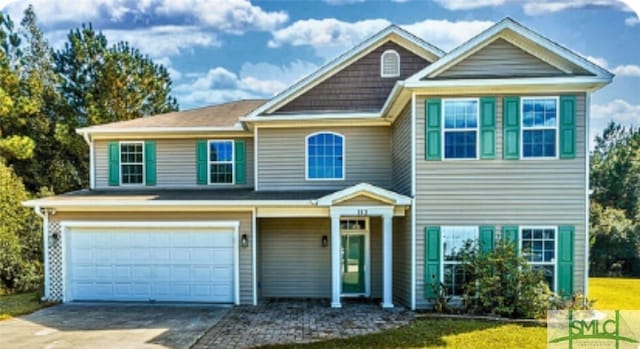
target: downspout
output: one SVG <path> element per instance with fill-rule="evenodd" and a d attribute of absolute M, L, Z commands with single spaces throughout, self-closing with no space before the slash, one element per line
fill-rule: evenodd
<path fill-rule="evenodd" d="M 48 212 L 45 208 L 44 213 L 43 213 L 39 205 L 35 205 L 34 210 L 35 214 L 42 218 L 43 222 L 43 250 L 44 272 L 44 295 L 43 300 L 48 300 L 50 292 L 49 291 L 50 284 L 49 283 L 49 260 L 48 256 L 49 246 L 49 231 L 48 216 Z"/>
<path fill-rule="evenodd" d="M 90 138 L 88 132 L 83 132 L 82 136 L 85 141 L 88 145 L 90 149 L 89 158 L 90 156 L 90 189 L 94 189 L 95 187 L 95 182 L 94 161 L 94 144 L 92 140 Z"/>

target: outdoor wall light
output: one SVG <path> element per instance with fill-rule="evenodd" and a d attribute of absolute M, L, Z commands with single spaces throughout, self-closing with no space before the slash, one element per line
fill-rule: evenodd
<path fill-rule="evenodd" d="M 58 241 L 60 238 L 60 234 L 57 232 L 55 232 L 51 234 L 51 236 L 54 241 Z"/>
<path fill-rule="evenodd" d="M 241 238 L 241 246 L 244 248 L 248 247 L 248 238 L 246 234 L 243 234 Z"/>
<path fill-rule="evenodd" d="M 322 247 L 327 247 L 328 245 L 328 239 L 327 235 L 323 235 L 322 238 Z"/>

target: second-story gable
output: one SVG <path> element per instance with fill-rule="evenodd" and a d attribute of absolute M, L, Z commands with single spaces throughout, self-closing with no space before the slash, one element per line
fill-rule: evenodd
<path fill-rule="evenodd" d="M 404 47 L 392 41 L 388 41 L 374 50 L 343 69 L 277 110 L 274 114 L 310 112 L 374 112 L 380 110 L 384 104 L 396 81 L 405 79 L 424 68 L 430 64 L 428 60 L 410 51 Z M 389 74 L 385 75 L 385 69 L 389 69 Z"/>

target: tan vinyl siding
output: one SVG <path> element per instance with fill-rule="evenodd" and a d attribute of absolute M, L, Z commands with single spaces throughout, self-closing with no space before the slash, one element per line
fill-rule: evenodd
<path fill-rule="evenodd" d="M 331 244 L 331 234 L 330 219 L 326 218 L 309 219 L 264 218 L 259 220 L 258 238 L 261 247 L 260 274 L 261 293 L 262 297 L 286 297 L 327 298 L 331 297 L 331 276 L 330 247 L 321 247 L 322 236 L 326 234 Z"/>
<path fill-rule="evenodd" d="M 496 160 L 465 160 L 425 161 L 424 110 L 424 97 L 418 97 L 416 108 L 417 154 L 417 183 L 416 252 L 417 268 L 416 272 L 417 290 L 416 299 L 418 307 L 427 305 L 424 296 L 424 228 L 430 225 L 494 225 L 499 230 L 502 225 L 575 225 L 575 266 L 574 283 L 576 292 L 581 292 L 584 284 L 585 204 L 585 94 L 579 93 L 577 100 L 576 158 L 567 160 L 502 160 L 502 96 L 498 96 L 496 124 L 497 145 Z M 554 95 L 552 91 L 545 95 Z"/>
<path fill-rule="evenodd" d="M 390 189 L 391 183 L 391 145 L 390 128 L 382 126 L 371 127 L 353 126 L 354 127 L 300 128 L 258 128 L 258 170 L 259 190 L 263 190 L 340 189 L 363 182 Z M 345 157 L 344 161 L 345 171 L 345 180 L 305 180 L 305 137 L 319 131 L 335 132 L 344 135 Z"/>
<path fill-rule="evenodd" d="M 279 109 L 276 113 L 286 113 L 312 111 L 375 111 L 381 109 L 396 81 L 405 79 L 427 66 L 429 62 L 390 40 L 351 64 Z M 380 65 L 382 53 L 390 49 L 395 50 L 400 56 L 400 77 L 382 78 Z"/>
<path fill-rule="evenodd" d="M 226 212 L 222 213 L 218 212 L 164 212 L 160 213 L 146 212 L 124 213 L 102 212 L 58 212 L 54 216 L 50 216 L 50 225 L 55 225 L 64 220 L 103 221 L 112 221 L 116 222 L 127 221 L 200 221 L 204 220 L 211 221 L 219 220 L 240 222 L 239 236 L 246 234 L 249 241 L 249 247 L 239 249 L 240 304 L 253 304 L 253 280 L 252 245 L 252 221 L 251 212 Z"/>
<path fill-rule="evenodd" d="M 196 183 L 196 139 L 160 139 L 156 140 L 157 178 L 157 183 L 155 187 L 176 188 L 199 187 Z M 108 184 L 108 145 L 109 141 L 103 140 L 99 140 L 95 142 L 96 189 L 111 188 Z M 246 184 L 241 187 L 253 187 L 254 175 L 253 163 L 254 161 L 254 147 L 252 138 L 246 138 Z"/>
<path fill-rule="evenodd" d="M 393 302 L 397 305 L 402 305 L 408 308 L 411 306 L 411 227 L 411 210 L 409 209 L 404 217 L 395 217 L 393 221 Z"/>
<path fill-rule="evenodd" d="M 406 195 L 411 195 L 411 146 L 412 134 L 411 105 L 410 103 L 395 121 L 391 128 L 392 146 L 392 176 L 393 180 L 392 189 L 397 192 Z"/>
<path fill-rule="evenodd" d="M 488 45 L 437 76 L 437 78 L 475 78 L 498 77 L 531 77 L 558 76 L 565 75 L 565 73 L 514 45 L 503 39 L 498 39 Z"/>

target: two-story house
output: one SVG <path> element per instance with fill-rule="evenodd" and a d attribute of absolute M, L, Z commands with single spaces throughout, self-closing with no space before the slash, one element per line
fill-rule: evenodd
<path fill-rule="evenodd" d="M 46 299 L 66 302 L 83 300 L 208 302 L 250 304 L 274 297 L 327 298 L 337 308 L 345 297 L 369 297 L 382 300 L 382 307 L 401 305 L 412 309 L 429 307 L 433 279 L 443 282 L 451 295 L 459 295 L 464 278 L 456 253 L 469 238 L 489 247 L 499 238 L 509 238 L 535 267 L 542 269 L 551 289 L 566 294 L 587 292 L 588 218 L 588 147 L 590 94 L 611 82 L 613 75 L 575 53 L 507 18 L 448 53 L 395 26 L 386 28 L 271 99 L 241 101 L 78 129 L 90 147 L 90 189 L 27 202 L 44 220 Z"/>

